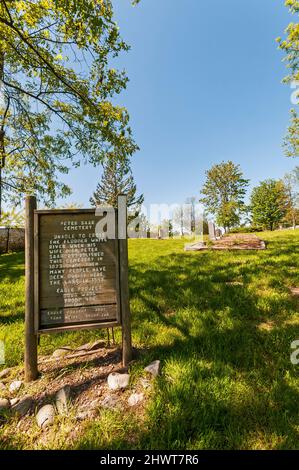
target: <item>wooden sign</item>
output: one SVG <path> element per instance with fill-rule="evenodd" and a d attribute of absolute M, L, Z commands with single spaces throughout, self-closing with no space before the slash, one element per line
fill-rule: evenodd
<path fill-rule="evenodd" d="M 91 209 L 57 210 L 35 210 L 36 204 L 35 199 L 31 196 L 26 199 L 26 329 L 25 368 L 26 381 L 34 380 L 37 375 L 37 344 L 36 339 L 39 334 L 51 333 L 88 328 L 107 328 L 122 325 L 123 341 L 123 362 L 125 366 L 131 360 L 131 338 L 128 281 L 128 269 L 126 196 L 119 196 L 119 209 L 112 212 L 113 229 L 105 232 L 99 230 L 99 225 L 103 227 L 105 213 Z"/>
<path fill-rule="evenodd" d="M 96 227 L 101 218 L 95 215 L 95 209 L 89 210 L 67 210 L 35 211 L 35 328 L 37 333 L 50 332 L 69 329 L 116 326 L 120 324 L 119 284 L 120 280 L 118 258 L 118 239 L 109 240 L 105 237 L 100 238 L 100 234 L 96 235 Z"/>

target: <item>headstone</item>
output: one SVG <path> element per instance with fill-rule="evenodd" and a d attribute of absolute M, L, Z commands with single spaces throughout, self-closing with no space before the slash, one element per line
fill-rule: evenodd
<path fill-rule="evenodd" d="M 216 239 L 220 239 L 222 237 L 222 233 L 221 229 L 217 228 L 215 232 L 216 238 Z"/>
<path fill-rule="evenodd" d="M 216 238 L 215 224 L 211 221 L 210 220 L 208 224 L 209 236 L 210 240 L 215 240 Z"/>

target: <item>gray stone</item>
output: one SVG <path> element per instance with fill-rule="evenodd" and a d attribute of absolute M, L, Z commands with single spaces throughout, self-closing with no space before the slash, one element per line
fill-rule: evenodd
<path fill-rule="evenodd" d="M 62 347 L 60 348 L 59 348 L 53 352 L 52 357 L 54 357 L 58 358 L 63 357 L 69 354 L 73 351 L 73 349 L 69 347 Z"/>
<path fill-rule="evenodd" d="M 92 351 L 97 350 L 103 348 L 105 344 L 103 341 L 99 340 L 97 341 L 88 343 L 81 346 L 75 349 L 76 352 L 87 351 Z"/>
<path fill-rule="evenodd" d="M 6 387 L 4 383 L 0 382 L 0 391 L 3 390 L 1 391 L 6 390 Z"/>
<path fill-rule="evenodd" d="M 154 377 L 157 377 L 160 373 L 160 360 L 155 360 L 157 361 L 154 361 L 146 367 L 145 368 L 144 370 L 149 373 Z"/>
<path fill-rule="evenodd" d="M 11 406 L 12 406 L 19 402 L 21 400 L 18 398 L 14 398 L 10 400 Z"/>
<path fill-rule="evenodd" d="M 144 397 L 144 394 L 142 393 L 134 393 L 129 397 L 128 402 L 129 406 L 135 406 L 139 403 L 143 401 Z"/>
<path fill-rule="evenodd" d="M 82 421 L 87 419 L 91 419 L 95 417 L 97 413 L 95 409 L 91 409 L 93 410 L 84 411 L 80 411 L 77 415 L 76 418 L 78 421 Z"/>
<path fill-rule="evenodd" d="M 10 407 L 10 401 L 8 399 L 4 398 L 0 398 L 0 413 L 9 409 Z"/>
<path fill-rule="evenodd" d="M 36 415 L 36 420 L 39 427 L 43 429 L 53 424 L 55 416 L 55 410 L 53 405 L 49 404 L 45 405 L 41 408 L 40 409 Z"/>
<path fill-rule="evenodd" d="M 30 396 L 25 396 L 25 397 L 18 401 L 17 403 L 13 404 L 11 410 L 13 414 L 18 416 L 20 417 L 24 417 L 30 411 L 32 407 L 34 402 L 32 397 Z"/>
<path fill-rule="evenodd" d="M 130 378 L 129 374 L 122 374 L 114 372 L 109 374 L 107 381 L 108 382 L 108 386 L 111 390 L 115 390 L 124 389 L 128 387 Z"/>
<path fill-rule="evenodd" d="M 116 396 L 108 395 L 100 402 L 100 404 L 103 408 L 110 409 L 115 409 L 119 404 L 118 399 Z"/>
<path fill-rule="evenodd" d="M 12 369 L 11 368 L 7 368 L 3 370 L 0 373 L 0 379 L 6 378 L 10 373 Z"/>
<path fill-rule="evenodd" d="M 16 380 L 11 383 L 9 387 L 9 391 L 12 393 L 14 393 L 18 392 L 23 385 L 23 382 L 19 380 Z"/>
<path fill-rule="evenodd" d="M 67 385 L 62 388 L 56 393 L 56 407 L 59 415 L 66 415 L 68 412 L 68 404 L 70 397 L 70 393 L 71 389 L 69 385 Z"/>

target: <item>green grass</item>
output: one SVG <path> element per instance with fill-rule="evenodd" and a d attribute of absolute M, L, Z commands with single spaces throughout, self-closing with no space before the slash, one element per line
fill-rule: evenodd
<path fill-rule="evenodd" d="M 131 240 L 129 245 L 132 324 L 134 345 L 138 350 L 138 355 L 130 370 L 134 378 L 140 376 L 144 367 L 150 360 L 161 359 L 163 368 L 162 374 L 157 380 L 143 420 L 117 412 L 103 412 L 98 420 L 89 423 L 76 441 L 71 443 L 73 448 L 210 449 L 299 449 L 299 367 L 290 363 L 291 342 L 299 338 L 298 300 L 289 295 L 289 286 L 299 286 L 299 230 L 261 234 L 268 247 L 266 251 L 208 252 L 183 252 L 184 240 Z M 0 338 L 5 339 L 8 365 L 21 365 L 23 352 L 24 280 L 23 276 L 24 258 L 21 253 L 0 256 Z M 77 345 L 100 335 L 98 331 L 53 335 L 41 338 L 40 354 L 48 354 L 61 345 Z M 67 439 L 46 444 L 50 447 L 69 447 Z M 30 447 L 23 435 L 23 442 L 18 447 Z"/>

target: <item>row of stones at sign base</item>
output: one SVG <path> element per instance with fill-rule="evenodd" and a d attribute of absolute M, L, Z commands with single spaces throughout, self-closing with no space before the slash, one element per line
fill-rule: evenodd
<path fill-rule="evenodd" d="M 36 415 L 36 420 L 39 427 L 43 429 L 53 424 L 56 413 L 66 416 L 68 412 L 68 404 L 70 400 L 71 387 L 67 384 L 56 393 L 55 400 L 55 405 L 51 404 L 46 404 L 39 409 Z M 21 399 L 15 398 L 10 400 L 5 398 L 0 398 L 0 417 L 5 418 L 6 413 L 21 418 L 30 412 L 34 405 L 34 401 L 32 397 L 28 395 Z M 111 372 L 107 379 L 107 383 L 110 390 L 119 390 L 127 388 L 129 384 L 130 375 L 126 373 L 115 373 Z M 156 360 L 144 368 L 152 377 L 157 377 L 160 372 L 160 361 Z M 128 406 L 134 406 L 141 402 L 144 397 L 143 393 L 132 393 L 128 399 Z M 18 392 L 24 383 L 21 381 L 15 381 L 10 384 L 9 389 L 11 393 Z M 116 401 L 111 397 L 106 397 L 103 401 L 102 406 L 108 407 Z M 87 411 L 79 414 L 77 419 L 81 420 L 89 417 L 90 413 Z"/>

